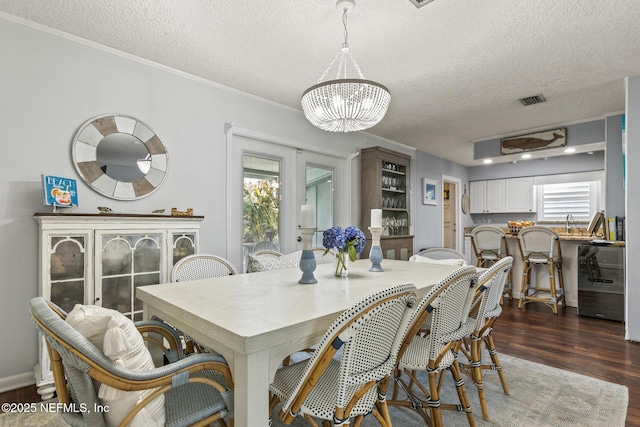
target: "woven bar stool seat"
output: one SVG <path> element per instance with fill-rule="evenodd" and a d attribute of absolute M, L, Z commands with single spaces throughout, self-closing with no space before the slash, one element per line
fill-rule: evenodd
<path fill-rule="evenodd" d="M 531 302 L 541 302 L 547 304 L 552 310 L 554 314 L 558 313 L 558 303 L 566 307 L 562 269 L 562 256 L 559 236 L 553 231 L 543 226 L 530 226 L 522 229 L 518 235 L 519 246 L 523 262 L 523 272 L 521 292 L 519 303 L 519 309 Z M 532 284 L 531 277 L 535 266 L 547 271 L 549 278 L 549 287 L 544 287 L 536 283 Z"/>

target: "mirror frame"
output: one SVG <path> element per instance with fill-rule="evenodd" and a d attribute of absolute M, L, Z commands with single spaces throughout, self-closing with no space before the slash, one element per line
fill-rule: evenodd
<path fill-rule="evenodd" d="M 134 200 L 146 197 L 158 189 L 165 179 L 168 171 L 168 154 L 166 148 L 154 131 L 145 123 L 133 117 L 124 115 L 102 115 L 90 119 L 81 126 L 74 136 L 72 143 L 72 151 L 73 163 L 82 180 L 95 191 L 107 197 L 118 200 Z M 136 181 L 130 182 L 117 180 L 104 173 L 97 160 L 97 147 L 103 138 L 114 133 L 120 133 L 130 135 L 143 143 L 149 152 L 151 159 L 151 166 L 148 172 Z"/>

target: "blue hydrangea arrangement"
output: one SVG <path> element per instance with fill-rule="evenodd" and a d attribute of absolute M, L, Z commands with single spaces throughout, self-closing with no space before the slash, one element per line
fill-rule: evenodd
<path fill-rule="evenodd" d="M 355 261 L 364 248 L 366 238 L 364 234 L 358 227 L 350 226 L 345 229 L 339 226 L 338 226 L 325 230 L 323 233 L 323 245 L 326 249 L 325 254 L 330 250 L 335 249 L 339 254 L 347 252 L 351 261 Z"/>

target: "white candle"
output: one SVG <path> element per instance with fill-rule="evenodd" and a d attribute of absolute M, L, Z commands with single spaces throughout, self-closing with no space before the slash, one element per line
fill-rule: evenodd
<path fill-rule="evenodd" d="M 371 227 L 382 227 L 382 209 L 372 209 L 371 212 Z"/>
<path fill-rule="evenodd" d="M 301 228 L 315 228 L 316 226 L 315 205 L 301 205 Z"/>

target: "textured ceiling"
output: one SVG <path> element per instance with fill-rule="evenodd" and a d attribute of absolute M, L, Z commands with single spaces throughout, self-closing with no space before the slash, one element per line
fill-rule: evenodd
<path fill-rule="evenodd" d="M 365 76 L 388 87 L 393 98 L 385 119 L 368 132 L 465 165 L 475 165 L 472 141 L 536 128 L 593 118 L 625 110 L 624 77 L 640 74 L 640 0 L 437 0 L 419 9 L 406 0 L 358 0 L 356 9 L 348 16 L 349 44 Z M 0 0 L 0 11 L 69 33 L 218 83 L 299 110 L 301 93 L 318 80 L 344 42 L 342 23 L 333 0 L 283 0 L 273 1 L 225 0 Z M 524 108 L 517 99 L 542 93 L 548 102 Z"/>

